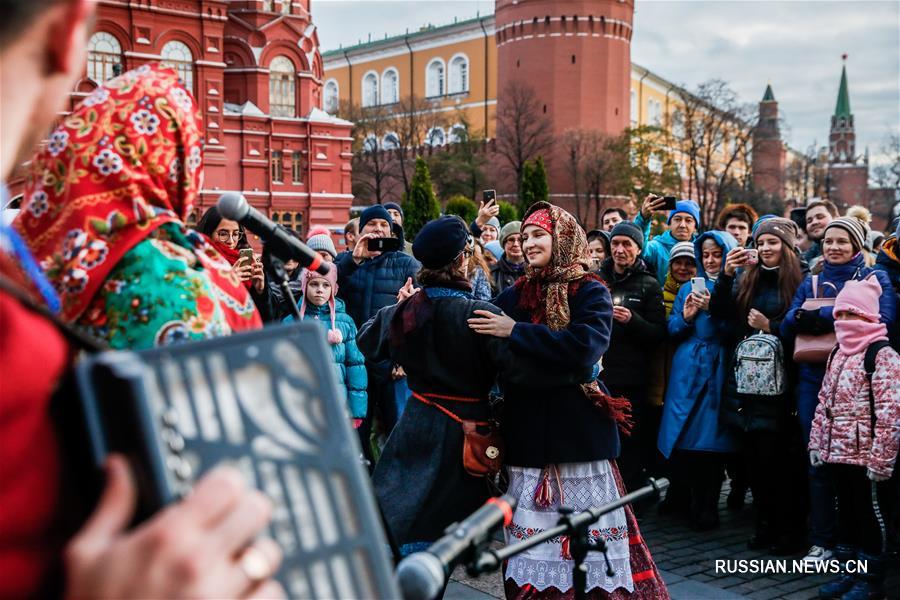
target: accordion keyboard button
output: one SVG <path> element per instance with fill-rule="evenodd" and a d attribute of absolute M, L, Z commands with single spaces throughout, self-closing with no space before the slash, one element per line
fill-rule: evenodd
<path fill-rule="evenodd" d="M 170 428 L 163 430 L 161 435 L 170 450 L 175 453 L 179 453 L 184 450 L 185 446 L 184 438 L 178 434 L 178 432 Z"/>
<path fill-rule="evenodd" d="M 186 461 L 182 460 L 176 469 L 175 473 L 178 478 L 182 480 L 187 480 L 191 479 L 193 474 L 193 470 L 190 464 Z"/>
<path fill-rule="evenodd" d="M 178 423 L 178 417 L 177 412 L 173 408 L 169 408 L 163 412 L 161 417 L 162 421 L 165 425 L 169 427 L 175 427 Z"/>

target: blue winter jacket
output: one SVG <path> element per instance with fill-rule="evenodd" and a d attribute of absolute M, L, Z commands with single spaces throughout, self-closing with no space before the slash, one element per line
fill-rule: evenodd
<path fill-rule="evenodd" d="M 885 242 L 877 257 L 875 269 L 887 273 L 888 277 L 891 282 L 898 308 L 900 308 L 900 261 L 888 254 L 886 250 L 890 248 L 894 256 L 898 251 L 898 242 L 896 236 L 890 236 Z M 893 325 L 889 330 L 892 344 L 895 349 L 900 348 L 900 318 L 895 318 Z"/>
<path fill-rule="evenodd" d="M 400 251 L 386 252 L 375 258 L 366 260 L 359 265 L 354 262 L 351 254 L 347 254 L 336 263 L 338 270 L 338 296 L 345 301 L 348 313 L 359 328 L 383 307 L 396 304 L 398 292 L 409 277 L 414 279 L 421 265 L 416 259 Z"/>
<path fill-rule="evenodd" d="M 639 212 L 633 222 L 642 229 L 644 236 L 644 244 L 641 257 L 650 266 L 661 286 L 664 286 L 666 277 L 668 270 L 669 256 L 674 245 L 678 242 L 668 230 L 651 240 L 650 237 L 650 230 L 651 220 L 645 220 Z"/>
<path fill-rule="evenodd" d="M 728 339 L 729 321 L 712 316 L 706 311 L 700 310 L 691 324 L 683 318 L 685 302 L 692 289 L 691 284 L 681 286 L 667 324 L 670 338 L 678 345 L 672 361 L 672 373 L 666 393 L 658 442 L 658 448 L 665 457 L 670 457 L 673 449 L 718 452 L 730 452 L 736 448 L 731 431 L 719 423 L 719 411 L 729 362 Z M 713 239 L 723 250 L 723 257 L 738 244 L 735 238 L 724 231 L 709 231 L 697 238 L 694 243 L 699 276 L 706 278 L 708 289 L 712 290 L 715 283 L 703 269 L 701 246 L 706 239 Z"/>
<path fill-rule="evenodd" d="M 819 297 L 835 297 L 847 281 L 852 279 L 861 280 L 874 271 L 882 288 L 887 291 L 891 290 L 891 283 L 887 273 L 865 266 L 864 256 L 860 253 L 844 265 L 832 265 L 823 259 L 823 270 L 818 276 Z M 825 363 L 820 364 L 802 363 L 798 367 L 797 408 L 806 441 L 807 440 L 818 399 L 818 394 L 826 369 Z M 793 341 L 797 334 L 797 316 L 804 302 L 813 297 L 812 288 L 812 275 L 808 275 L 801 284 L 794 297 L 792 304 L 781 325 L 782 338 Z M 895 319 L 896 311 L 896 295 L 892 293 L 884 293 L 879 299 L 879 310 L 882 322 L 886 323 L 890 329 Z M 818 308 L 818 322 L 827 331 L 834 331 L 833 306 Z"/>
<path fill-rule="evenodd" d="M 357 327 L 345 310 L 344 301 L 336 299 L 335 327 L 340 331 L 343 339 L 340 344 L 329 344 L 332 350 L 338 381 L 343 385 L 351 418 L 360 419 L 366 417 L 367 405 L 367 373 L 365 367 L 365 359 L 357 345 Z M 304 321 L 318 321 L 326 333 L 331 329 L 330 305 L 325 304 L 320 307 L 307 303 L 305 310 Z M 294 321 L 293 316 L 288 316 L 284 322 Z"/>

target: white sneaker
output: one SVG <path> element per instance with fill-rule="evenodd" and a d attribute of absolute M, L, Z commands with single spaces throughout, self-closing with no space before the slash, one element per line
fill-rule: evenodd
<path fill-rule="evenodd" d="M 802 560 L 809 563 L 815 563 L 830 560 L 833 556 L 833 552 L 830 550 L 820 546 L 815 545 L 810 548 L 807 554 Z"/>

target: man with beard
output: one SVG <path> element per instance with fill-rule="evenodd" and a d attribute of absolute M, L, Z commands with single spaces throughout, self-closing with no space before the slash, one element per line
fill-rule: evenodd
<path fill-rule="evenodd" d="M 822 199 L 815 199 L 806 206 L 806 234 L 811 243 L 810 248 L 804 253 L 803 258 L 811 270 L 822 258 L 822 241 L 826 229 L 833 219 L 839 217 L 839 212 L 835 204 L 828 200 Z"/>

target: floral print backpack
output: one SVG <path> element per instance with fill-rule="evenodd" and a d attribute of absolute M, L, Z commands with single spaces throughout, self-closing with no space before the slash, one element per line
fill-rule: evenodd
<path fill-rule="evenodd" d="M 782 342 L 774 335 L 759 333 L 743 339 L 736 347 L 734 362 L 734 373 L 738 393 L 751 395 L 774 396 L 784 394 L 786 382 Z"/>

